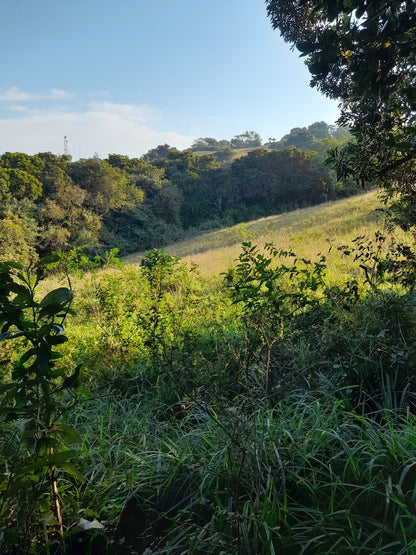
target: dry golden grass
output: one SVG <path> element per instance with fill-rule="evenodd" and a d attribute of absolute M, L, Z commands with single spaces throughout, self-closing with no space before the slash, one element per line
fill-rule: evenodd
<path fill-rule="evenodd" d="M 342 258 L 336 247 L 342 244 L 350 244 L 352 240 L 358 236 L 373 236 L 375 231 L 384 228 L 384 219 L 381 211 L 382 205 L 375 190 L 364 194 L 341 200 L 265 218 L 216 231 L 205 233 L 201 235 L 165 248 L 165 252 L 179 257 L 187 262 L 197 264 L 203 277 L 212 278 L 232 267 L 241 250 L 241 243 L 248 240 L 262 248 L 267 243 L 273 243 L 277 248 L 292 249 L 298 255 L 315 261 L 320 253 L 327 255 L 330 274 L 335 281 L 347 279 L 357 272 L 356 266 L 349 260 Z M 125 263 L 139 263 L 144 253 L 135 253 L 124 258 Z M 332 244 L 333 248 L 327 253 Z"/>
<path fill-rule="evenodd" d="M 261 146 L 263 147 L 256 147 L 237 149 L 233 149 L 233 153 L 229 161 L 233 161 L 237 159 L 241 158 L 245 156 L 250 152 L 259 148 L 266 150 L 270 150 L 266 147 Z M 193 151 L 193 153 L 198 155 L 201 156 L 209 154 L 215 154 L 221 151 Z"/>
<path fill-rule="evenodd" d="M 278 247 L 287 248 L 291 247 L 302 256 L 312 257 L 318 253 L 328 249 L 328 241 L 346 242 L 350 238 L 374 229 L 379 225 L 374 210 L 380 206 L 375 191 L 356 197 L 268 217 L 212 232 L 208 232 L 164 248 L 166 252 L 197 264 L 204 276 L 216 275 L 232 266 L 241 249 L 241 242 L 249 240 L 259 245 L 271 242 Z M 139 263 L 144 253 L 133 253 L 122 260 L 127 263 Z"/>

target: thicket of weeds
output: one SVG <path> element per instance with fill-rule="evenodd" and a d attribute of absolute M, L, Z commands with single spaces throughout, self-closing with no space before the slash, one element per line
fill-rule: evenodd
<path fill-rule="evenodd" d="M 324 256 L 313 262 L 269 245 L 261 251 L 246 241 L 234 268 L 215 283 L 200 279 L 197 270 L 158 250 L 147 254 L 142 268 L 126 267 L 86 276 L 75 284 L 75 313 L 65 330 L 69 341 L 62 346 L 62 366 L 83 365 L 84 387 L 91 393 L 71 411 L 69 422 L 81 438 L 77 467 L 85 482 L 69 481 L 85 527 L 80 531 L 78 521 L 67 522 L 67 552 L 134 553 L 266 553 L 372 553 L 407 554 L 416 553 L 416 430 L 415 407 L 416 314 L 413 292 L 394 281 L 394 268 L 377 248 L 377 239 L 370 248 L 363 240 L 355 246 L 357 278 L 333 284 Z M 75 513 L 63 505 L 62 512 Z M 87 531 L 85 520 L 93 525 Z"/>

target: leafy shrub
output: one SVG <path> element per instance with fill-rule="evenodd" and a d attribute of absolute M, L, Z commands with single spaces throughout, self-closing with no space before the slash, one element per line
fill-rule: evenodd
<path fill-rule="evenodd" d="M 251 380 L 250 369 L 254 361 L 263 378 L 262 388 L 266 399 L 268 395 L 272 350 L 279 351 L 281 355 L 285 350 L 282 346 L 289 324 L 296 315 L 312 310 L 319 306 L 322 299 L 325 285 L 324 278 L 326 268 L 324 256 L 314 263 L 306 259 L 298 259 L 293 252 L 277 249 L 270 244 L 265 245 L 265 254 L 261 253 L 257 247 L 245 241 L 235 269 L 229 270 L 224 279 L 233 303 L 241 306 L 242 322 L 246 332 L 246 342 L 245 349 L 247 354 L 242 364 L 247 386 Z M 280 349 L 275 348 L 280 344 Z"/>
<path fill-rule="evenodd" d="M 58 470 L 80 479 L 80 474 L 70 462 L 76 453 L 67 446 L 81 441 L 79 436 L 67 423 L 67 415 L 76 397 L 73 391 L 80 386 L 80 366 L 70 375 L 65 367 L 59 364 L 59 348 L 67 339 L 64 333 L 63 324 L 69 312 L 74 292 L 65 286 L 48 292 L 40 301 L 37 297 L 37 288 L 45 273 L 48 263 L 56 261 L 56 257 L 50 256 L 40 261 L 26 272 L 16 263 L 0 263 L 0 340 L 16 341 L 17 352 L 10 371 L 6 367 L 0 382 L 0 487 L 2 494 L 0 505 L 0 548 L 2 552 L 30 553 L 38 546 L 56 542 L 62 546 L 64 529 L 58 485 Z M 64 489 L 66 498 L 76 505 L 72 485 L 69 480 Z"/>

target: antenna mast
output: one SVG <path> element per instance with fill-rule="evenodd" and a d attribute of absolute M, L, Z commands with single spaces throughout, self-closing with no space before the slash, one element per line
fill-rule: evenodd
<path fill-rule="evenodd" d="M 65 156 L 69 156 L 68 141 L 68 139 L 66 135 L 64 137 L 64 149 L 63 153 Z"/>

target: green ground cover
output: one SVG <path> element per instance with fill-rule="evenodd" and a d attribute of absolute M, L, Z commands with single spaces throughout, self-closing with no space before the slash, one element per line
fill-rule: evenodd
<path fill-rule="evenodd" d="M 265 553 L 367 553 L 410 554 L 416 552 L 416 466 L 415 402 L 416 318 L 414 293 L 400 281 L 385 239 L 373 237 L 375 215 L 362 215 L 377 205 L 374 193 L 365 196 L 257 222 L 236 230 L 235 242 L 240 241 L 233 265 L 226 263 L 214 279 L 211 265 L 219 245 L 204 253 L 207 267 L 191 265 L 194 243 L 183 261 L 157 250 L 144 256 L 144 265 L 132 264 L 70 275 L 74 312 L 64 322 L 66 341 L 57 347 L 62 358 L 54 359 L 54 378 L 67 434 L 56 440 L 56 452 L 74 449 L 70 466 L 54 458 L 67 553 Z M 0 467 L 2 498 L 0 505 L 0 551 L 6 553 L 59 553 L 53 507 L 35 502 L 40 482 L 47 483 L 50 467 L 33 466 L 27 475 L 18 472 L 35 453 L 22 420 L 1 418 Z M 2 343 L 2 386 L 7 386 L 17 361 L 26 348 L 21 338 Z M 77 367 L 82 371 L 82 387 L 62 388 Z M 349 242 L 349 234 L 363 235 L 364 227 L 371 241 L 350 242 L 350 253 L 336 246 Z M 65 286 L 61 276 L 46 279 L 40 293 Z M 20 410 L 16 403 L 6 410 Z M 40 311 L 49 303 L 40 301 Z"/>

